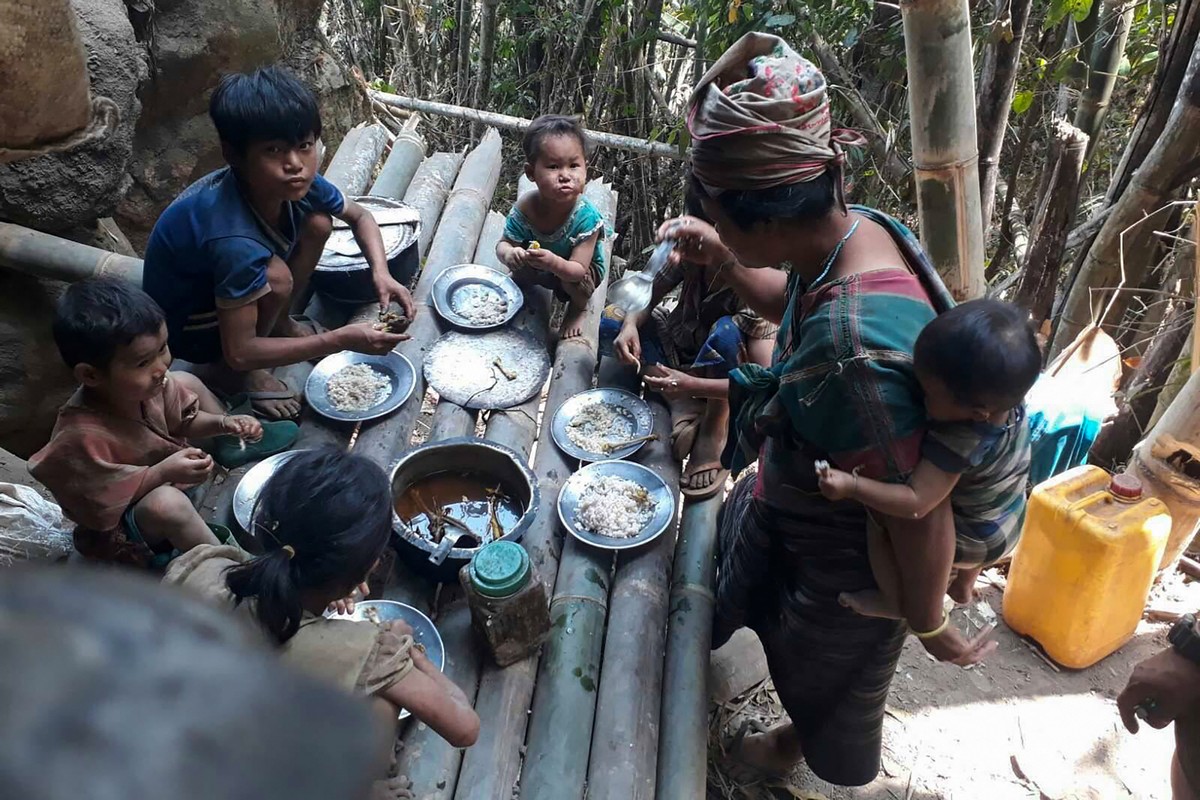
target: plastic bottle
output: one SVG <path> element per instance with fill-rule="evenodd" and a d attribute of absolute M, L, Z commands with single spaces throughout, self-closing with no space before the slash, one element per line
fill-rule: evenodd
<path fill-rule="evenodd" d="M 548 599 L 543 585 L 535 578 L 530 560 L 524 548 L 515 542 L 500 540 L 485 545 L 460 572 L 460 581 L 466 594 L 474 628 L 485 642 L 498 666 L 505 667 L 530 655 L 542 644 L 550 630 Z"/>
<path fill-rule="evenodd" d="M 1165 504 L 1157 498 L 1143 496 L 1141 483 L 1132 475 L 1111 476 L 1098 467 L 1086 464 L 1037 485 L 1030 499 L 1022 537 L 1014 553 L 1004 597 L 1004 619 L 1015 630 L 1036 640 L 1054 661 L 1073 669 L 1092 665 L 1121 647 L 1136 629 L 1171 528 L 1171 519 Z"/>

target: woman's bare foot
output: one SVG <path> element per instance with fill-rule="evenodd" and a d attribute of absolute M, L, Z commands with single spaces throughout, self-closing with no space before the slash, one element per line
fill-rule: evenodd
<path fill-rule="evenodd" d="M 765 777 L 782 777 L 788 775 L 804 757 L 800 739 L 793 724 L 789 722 L 775 727 L 765 732 L 746 735 L 730 756 Z"/>
<path fill-rule="evenodd" d="M 586 314 L 586 306 L 576 307 L 575 303 L 570 303 L 567 308 L 560 329 L 560 339 L 564 340 L 579 337 L 583 335 L 583 321 Z"/>
<path fill-rule="evenodd" d="M 689 455 L 688 468 L 681 477 L 680 482 L 681 487 L 692 491 L 700 491 L 711 488 L 714 482 L 727 473 L 720 467 L 720 458 L 725 444 L 728 424 L 729 408 L 727 403 L 717 400 L 709 400 L 701 417 L 695 441 Z"/>
<path fill-rule="evenodd" d="M 975 583 L 983 567 L 979 568 L 959 569 L 949 587 L 947 592 L 954 601 L 960 605 L 967 605 L 975 600 Z"/>
<path fill-rule="evenodd" d="M 903 616 L 900 609 L 881 592 L 877 590 L 865 590 L 857 592 L 842 592 L 838 598 L 840 604 L 863 616 L 902 620 Z"/>

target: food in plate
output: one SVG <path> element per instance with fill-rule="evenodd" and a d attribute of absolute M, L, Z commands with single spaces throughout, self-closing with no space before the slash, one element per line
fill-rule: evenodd
<path fill-rule="evenodd" d="M 601 401 L 588 404 L 578 411 L 567 423 L 566 432 L 568 439 L 577 447 L 586 452 L 594 454 L 608 454 L 611 450 L 611 445 L 628 441 L 635 436 L 635 421 L 628 411 L 618 406 Z"/>
<path fill-rule="evenodd" d="M 504 322 L 507 316 L 509 306 L 507 300 L 497 292 L 487 287 L 477 285 L 465 287 L 456 292 L 452 303 L 455 313 L 472 324 L 479 325 L 495 325 Z"/>
<path fill-rule="evenodd" d="M 583 529 L 606 537 L 627 539 L 637 536 L 654 515 L 656 504 L 645 488 L 628 479 L 608 475 L 595 477 L 586 486 L 580 494 L 575 514 L 575 522 Z"/>
<path fill-rule="evenodd" d="M 326 393 L 330 403 L 334 408 L 345 412 L 366 411 L 386 400 L 391 388 L 391 381 L 387 376 L 367 364 L 358 363 L 344 367 L 329 378 L 326 388 Z"/>

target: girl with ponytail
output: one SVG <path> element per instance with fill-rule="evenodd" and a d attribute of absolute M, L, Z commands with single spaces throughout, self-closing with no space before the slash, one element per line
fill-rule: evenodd
<path fill-rule="evenodd" d="M 458 748 L 472 745 L 478 735 L 479 719 L 463 692 L 447 678 L 413 645 L 412 630 L 402 621 L 386 625 L 324 618 L 324 609 L 348 596 L 363 582 L 387 545 L 391 528 L 391 496 L 387 476 L 372 461 L 334 449 L 302 451 L 286 462 L 265 486 L 252 519 L 265 553 L 255 558 L 236 547 L 204 545 L 173 561 L 163 582 L 179 585 L 250 616 L 282 650 L 283 661 L 354 693 L 376 697 L 390 705 L 392 715 L 404 707 Z"/>

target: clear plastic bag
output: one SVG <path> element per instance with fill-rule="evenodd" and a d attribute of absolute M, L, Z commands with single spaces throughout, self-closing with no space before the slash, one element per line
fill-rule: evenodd
<path fill-rule="evenodd" d="M 73 551 L 73 540 L 62 512 L 58 505 L 46 499 L 29 487 L 7 483 L 0 483 L 0 567 L 10 566 L 21 561 L 38 560 L 58 561 L 65 558 Z"/>

